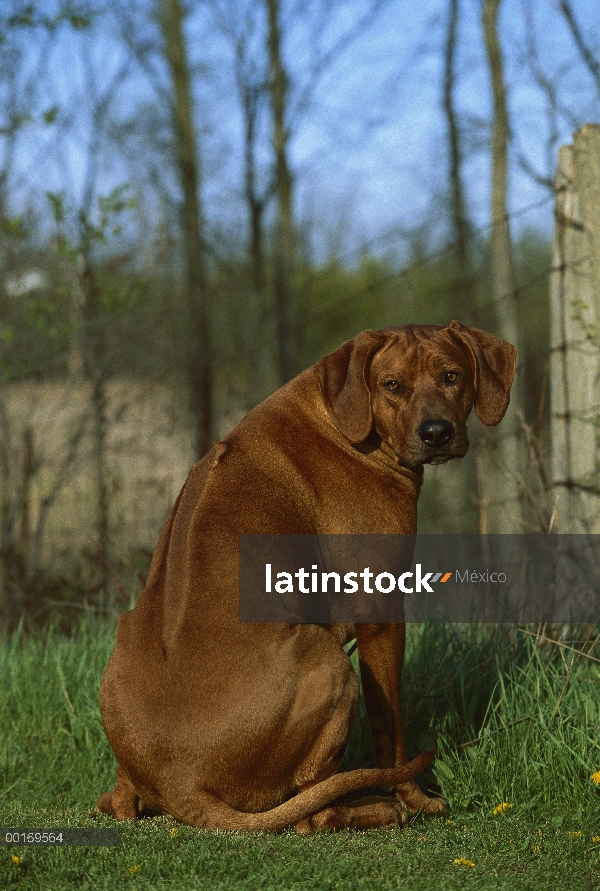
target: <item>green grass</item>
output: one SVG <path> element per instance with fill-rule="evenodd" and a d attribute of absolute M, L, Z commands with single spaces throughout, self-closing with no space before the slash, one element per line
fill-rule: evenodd
<path fill-rule="evenodd" d="M 598 889 L 600 883 L 600 820 L 600 793 L 589 776 L 600 769 L 600 664 L 552 644 L 543 644 L 513 629 L 472 626 L 410 627 L 404 685 L 407 745 L 410 753 L 437 744 L 440 754 L 422 783 L 443 793 L 452 808 L 449 820 L 416 818 L 406 830 L 325 833 L 306 838 L 289 831 L 280 835 L 204 832 L 163 817 L 122 824 L 119 848 L 0 848 L 0 888 L 39 889 L 91 888 L 122 889 L 392 889 Z M 115 763 L 101 727 L 97 698 L 100 677 L 114 641 L 114 629 L 88 619 L 71 638 L 51 629 L 35 635 L 6 637 L 0 650 L 0 823 L 1 827 L 115 826 L 113 821 L 92 811 L 98 794 L 112 787 Z M 370 763 L 372 751 L 363 712 L 350 740 L 343 769 Z M 493 809 L 504 801 L 512 806 L 494 816 Z M 481 742 L 458 750 L 458 745 L 482 737 Z"/>

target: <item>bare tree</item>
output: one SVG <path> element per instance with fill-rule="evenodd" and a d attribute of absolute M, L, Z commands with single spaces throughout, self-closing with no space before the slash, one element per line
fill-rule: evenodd
<path fill-rule="evenodd" d="M 598 92 L 600 95 L 600 65 L 586 41 L 577 20 L 571 4 L 568 0 L 560 0 L 559 7 L 565 19 L 576 46 L 583 61 L 594 81 Z"/>
<path fill-rule="evenodd" d="M 242 116 L 243 140 L 243 197 L 248 221 L 247 256 L 250 269 L 252 288 L 247 298 L 247 320 L 252 339 L 251 361 L 252 369 L 252 401 L 260 401 L 268 395 L 272 363 L 272 316 L 267 278 L 266 260 L 265 215 L 274 193 L 273 165 L 270 160 L 259 162 L 259 145 L 265 129 L 264 120 L 267 116 L 269 92 L 269 61 L 265 43 L 266 15 L 264 0 L 212 0 L 211 5 L 217 27 L 231 47 L 233 59 L 233 79 Z"/>
<path fill-rule="evenodd" d="M 501 0 L 485 0 L 483 11 L 483 22 L 485 42 L 493 95 L 493 115 L 491 152 L 492 158 L 491 229 L 491 259 L 493 296 L 504 332 L 513 340 L 517 334 L 516 286 L 509 218 L 507 206 L 509 125 L 502 55 L 497 30 L 497 18 Z"/>
<path fill-rule="evenodd" d="M 470 251 L 470 227 L 466 209 L 465 192 L 462 171 L 463 158 L 460 128 L 455 103 L 457 35 L 459 20 L 459 0 L 449 0 L 444 57 L 443 106 L 447 124 L 449 164 L 451 220 L 458 267 L 455 300 L 460 314 L 475 322 L 477 317 L 473 296 L 473 284 Z"/>
<path fill-rule="evenodd" d="M 555 178 L 555 170 L 557 151 L 564 127 L 571 131 L 577 130 L 583 124 L 576 109 L 564 94 L 563 83 L 571 67 L 571 63 L 563 62 L 553 72 L 540 50 L 540 31 L 535 22 L 536 7 L 523 0 L 524 38 L 524 46 L 519 62 L 527 67 L 535 84 L 544 98 L 547 133 L 544 145 L 544 168 L 540 168 L 525 150 L 518 150 L 516 156 L 519 167 L 537 184 L 547 189 L 550 194 L 554 196 Z"/>
<path fill-rule="evenodd" d="M 294 91 L 283 58 L 282 0 L 266 0 L 268 17 L 269 93 L 273 130 L 272 138 L 275 172 L 275 195 L 277 206 L 275 242 L 275 269 L 274 298 L 277 326 L 278 356 L 282 381 L 287 380 L 297 372 L 299 340 L 298 319 L 298 296 L 295 291 L 294 276 L 297 246 L 297 233 L 295 229 L 293 203 L 294 180 L 289 157 L 289 145 L 292 134 L 311 105 L 317 88 L 323 76 L 339 58 L 376 20 L 389 0 L 372 0 L 364 13 L 326 49 L 321 48 L 321 36 L 330 20 L 334 6 L 325 0 L 312 10 L 313 29 L 308 70 L 302 84 L 298 81 Z M 293 8 L 287 17 L 288 23 L 301 13 L 306 14 L 305 4 Z"/>
<path fill-rule="evenodd" d="M 522 362 L 522 340 L 518 317 L 518 290 L 513 259 L 509 217 L 507 205 L 509 124 L 502 54 L 498 34 L 498 14 L 501 0 L 485 0 L 482 11 L 482 22 L 493 97 L 493 117 L 491 147 L 492 167 L 491 214 L 491 282 L 494 305 L 497 315 L 500 336 L 516 346 Z M 498 490 L 502 492 L 504 505 L 497 509 L 495 523 L 500 528 L 489 531 L 520 532 L 521 527 L 520 489 L 517 475 L 522 472 L 520 438 L 515 409 L 523 404 L 521 374 L 517 373 L 511 395 L 511 408 L 504 424 L 510 429 L 497 440 L 501 461 L 504 466 L 505 478 Z"/>
<path fill-rule="evenodd" d="M 268 42 L 270 73 L 269 91 L 273 126 L 272 140 L 275 163 L 275 192 L 277 204 L 275 243 L 275 272 L 274 291 L 277 332 L 278 355 L 280 379 L 284 383 L 294 377 L 298 370 L 297 298 L 294 279 L 295 269 L 296 236 L 293 215 L 293 181 L 289 159 L 289 79 L 283 62 L 280 17 L 281 13 L 279 0 L 266 0 L 268 15 Z"/>
<path fill-rule="evenodd" d="M 210 449 L 213 437 L 213 377 L 207 296 L 204 242 L 199 190 L 200 178 L 197 143 L 194 124 L 191 75 L 184 32 L 184 15 L 181 0 L 161 0 L 161 23 L 166 57 L 170 68 L 172 85 L 172 108 L 176 161 L 183 197 L 181 216 L 186 268 L 186 281 L 189 327 L 188 377 L 193 412 L 196 420 L 196 453 L 199 458 Z"/>
<path fill-rule="evenodd" d="M 256 294 L 263 295 L 265 287 L 264 212 L 273 191 L 273 177 L 270 169 L 262 175 L 258 167 L 257 154 L 261 114 L 266 103 L 269 83 L 268 61 L 265 57 L 264 48 L 256 38 L 260 28 L 260 18 L 263 11 L 262 3 L 257 0 L 252 0 L 241 10 L 237 0 L 228 0 L 222 8 L 217 8 L 217 18 L 219 26 L 231 43 L 234 54 L 234 77 L 243 118 L 244 199 L 248 210 L 249 228 L 248 254 L 251 259 L 253 284 Z"/>
<path fill-rule="evenodd" d="M 27 287 L 20 283 L 24 265 L 35 251 L 24 213 L 13 215 L 10 198 L 23 184 L 23 166 L 19 151 L 28 126 L 37 118 L 47 123 L 53 121 L 54 111 L 44 107 L 43 85 L 47 79 L 53 36 L 63 20 L 56 11 L 56 18 L 45 17 L 29 6 L 14 4 L 10 12 L 0 12 L 0 84 L 0 272 L 3 287 L 0 292 L 0 317 L 2 334 L 12 334 L 10 303 L 29 297 Z M 55 477 L 34 522 L 32 504 L 32 481 L 39 467 L 37 456 L 31 400 L 22 398 L 15 413 L 16 391 L 20 384 L 12 380 L 15 371 L 4 356 L 0 373 L 0 625 L 14 626 L 20 620 L 26 587 L 36 571 L 46 517 L 61 487 L 60 474 Z M 73 469 L 75 456 L 70 450 L 62 459 L 68 471 Z M 15 288 L 12 294 L 7 282 L 14 273 Z"/>
<path fill-rule="evenodd" d="M 321 79 L 345 50 L 372 25 L 388 0 L 371 0 L 365 12 L 334 40 L 323 45 L 321 38 L 336 8 L 326 0 L 308 5 L 283 7 L 280 0 L 247 0 L 246 4 L 234 0 L 212 0 L 211 7 L 218 27 L 233 49 L 235 85 L 243 118 L 244 134 L 244 195 L 249 221 L 248 255 L 250 259 L 260 327 L 263 334 L 271 321 L 271 307 L 266 285 L 264 219 L 269 203 L 275 198 L 276 207 L 273 257 L 274 261 L 273 301 L 278 378 L 282 382 L 296 372 L 300 336 L 297 328 L 298 296 L 295 292 L 294 279 L 298 236 L 294 219 L 294 177 L 289 156 L 289 146 L 293 136 L 310 107 Z M 311 30 L 308 59 L 293 75 L 285 66 L 283 48 L 286 40 L 300 21 Z M 260 167 L 257 157 L 257 148 L 263 135 L 260 119 L 266 104 L 270 112 L 272 164 Z M 255 365 L 263 365 L 269 351 L 264 343 L 257 351 Z M 256 367 L 256 383 L 265 378 L 264 370 Z M 265 39 L 262 46 L 259 39 L 264 33 Z"/>
<path fill-rule="evenodd" d="M 90 134 L 81 202 L 78 214 L 78 238 L 76 267 L 73 283 L 73 296 L 74 312 L 77 320 L 78 301 L 82 303 L 81 309 L 83 357 L 83 369 L 85 376 L 91 383 L 91 396 L 94 464 L 96 489 L 96 534 L 98 551 L 105 562 L 107 556 L 109 529 L 109 490 L 106 453 L 108 426 L 106 385 L 109 371 L 104 355 L 104 336 L 98 321 L 100 294 L 93 259 L 93 250 L 97 232 L 92 220 L 97 192 L 99 171 L 105 146 L 109 112 L 129 74 L 130 60 L 126 61 L 107 82 L 100 85 L 97 68 L 93 64 L 88 43 L 84 43 L 82 49 L 86 99 L 90 114 Z M 104 562 L 100 563 L 103 584 L 108 582 Z"/>

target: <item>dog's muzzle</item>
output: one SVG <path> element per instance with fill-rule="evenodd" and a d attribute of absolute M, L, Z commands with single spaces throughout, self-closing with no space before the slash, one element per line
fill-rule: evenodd
<path fill-rule="evenodd" d="M 455 433 L 454 428 L 451 422 L 445 419 L 433 419 L 422 422 L 419 426 L 417 430 L 418 435 L 424 444 L 431 448 L 442 448 L 450 443 L 454 437 Z"/>

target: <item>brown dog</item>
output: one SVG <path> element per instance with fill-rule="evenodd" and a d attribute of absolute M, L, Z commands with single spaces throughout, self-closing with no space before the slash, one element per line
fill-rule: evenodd
<path fill-rule="evenodd" d="M 256 533 L 416 533 L 416 503 L 425 463 L 439 464 L 464 455 L 468 448 L 466 421 L 473 405 L 484 424 L 496 425 L 506 412 L 515 364 L 515 347 L 487 333 L 452 322 L 448 327 L 410 326 L 363 332 L 273 394 L 248 415 L 191 470 L 158 543 L 146 585 L 133 610 L 120 616 L 115 647 L 101 682 L 100 703 L 103 725 L 118 762 L 116 788 L 100 797 L 97 808 L 120 819 L 134 818 L 150 808 L 203 828 L 262 830 L 364 827 L 404 824 L 407 811 L 445 812 L 443 801 L 424 796 L 414 781 L 432 757 L 426 752 L 407 764 L 401 725 L 400 682 L 405 636 L 404 625 L 241 624 L 238 619 L 238 535 Z M 342 645 L 357 638 L 362 680 L 378 767 L 335 775 L 357 711 L 359 684 Z M 326 806 L 348 792 L 381 785 L 394 787 L 395 798 L 363 798 L 344 806 Z"/>

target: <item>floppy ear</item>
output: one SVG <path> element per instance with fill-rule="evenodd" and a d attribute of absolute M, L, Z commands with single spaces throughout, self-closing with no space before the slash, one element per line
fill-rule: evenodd
<path fill-rule="evenodd" d="M 369 366 L 374 355 L 386 342 L 387 336 L 368 330 L 359 334 L 353 339 L 345 343 L 318 363 L 315 367 L 315 372 L 326 409 L 336 428 L 352 443 L 362 442 L 369 435 L 373 422 L 371 408 L 371 395 L 368 383 Z"/>
<path fill-rule="evenodd" d="M 476 392 L 475 410 L 482 422 L 489 426 L 494 426 L 502 420 L 510 401 L 510 390 L 514 376 L 516 360 L 516 348 L 507 342 L 478 329 L 464 325 L 457 321 L 452 321 L 448 327 L 449 332 L 466 349 L 471 361 Z"/>

